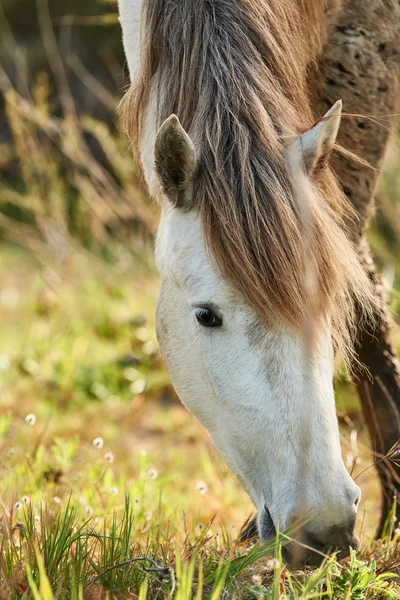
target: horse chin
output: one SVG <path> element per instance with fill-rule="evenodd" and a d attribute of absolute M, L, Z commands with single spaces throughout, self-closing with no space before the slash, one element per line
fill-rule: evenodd
<path fill-rule="evenodd" d="M 293 566 L 302 566 L 306 564 L 312 566 L 320 566 L 324 559 L 334 551 L 338 559 L 346 558 L 349 554 L 349 546 L 357 550 L 360 546 L 360 542 L 357 536 L 353 534 L 349 536 L 345 544 L 342 540 L 343 535 L 341 530 L 336 531 L 333 527 L 330 535 L 332 546 L 328 547 L 303 528 L 296 532 L 293 541 L 282 547 L 282 557 L 285 562 Z M 276 531 L 269 511 L 265 506 L 258 518 L 258 533 L 263 544 L 276 537 Z"/>
<path fill-rule="evenodd" d="M 315 543 L 311 544 L 315 551 L 310 547 L 307 549 L 303 548 L 295 543 L 291 543 L 282 547 L 281 551 L 283 561 L 291 565 L 298 566 L 305 564 L 316 566 L 321 564 L 322 557 L 317 551 L 323 548 L 317 548 Z M 264 509 L 259 516 L 258 523 L 258 532 L 262 543 L 266 543 L 276 537 L 276 531 L 270 514 L 267 508 L 265 506 Z"/>
<path fill-rule="evenodd" d="M 297 533 L 295 541 L 282 549 L 282 554 L 284 561 L 293 566 L 299 566 L 308 565 L 318 567 L 330 554 L 335 553 L 338 560 L 348 557 L 350 552 L 349 548 L 359 549 L 360 545 L 360 541 L 358 537 L 353 534 L 347 545 L 346 544 L 339 546 L 333 542 L 332 548 L 322 544 L 311 535 L 306 533 L 303 530 Z"/>

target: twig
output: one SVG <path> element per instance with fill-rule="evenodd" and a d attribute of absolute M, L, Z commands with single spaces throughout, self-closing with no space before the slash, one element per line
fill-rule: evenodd
<path fill-rule="evenodd" d="M 112 571 L 132 564 L 136 562 L 148 562 L 153 566 L 149 568 L 143 567 L 143 570 L 147 573 L 151 572 L 156 573 L 164 580 L 167 576 L 171 583 L 171 587 L 170 596 L 174 593 L 176 585 L 175 576 L 173 569 L 171 567 L 161 566 L 157 564 L 154 560 L 148 557 L 137 557 L 118 563 L 115 565 L 109 567 L 100 573 L 87 583 L 88 587 L 92 585 L 98 581 L 106 574 Z"/>

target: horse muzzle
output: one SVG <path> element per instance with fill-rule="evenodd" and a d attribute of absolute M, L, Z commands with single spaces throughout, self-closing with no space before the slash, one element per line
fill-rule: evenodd
<path fill-rule="evenodd" d="M 285 561 L 296 566 L 307 564 L 318 566 L 331 554 L 336 553 L 339 559 L 349 556 L 350 548 L 359 549 L 360 545 L 359 539 L 354 533 L 355 518 L 346 524 L 328 526 L 323 530 L 316 532 L 311 530 L 312 520 L 303 527 L 297 530 L 287 541 L 282 549 L 282 554 Z M 273 539 L 276 535 L 276 530 L 270 514 L 266 507 L 258 517 L 258 528 L 260 537 L 263 543 Z"/>

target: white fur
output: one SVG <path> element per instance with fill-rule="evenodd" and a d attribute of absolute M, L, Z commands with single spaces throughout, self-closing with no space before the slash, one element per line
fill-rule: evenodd
<path fill-rule="evenodd" d="M 305 360 L 302 336 L 282 327 L 275 333 L 258 324 L 252 341 L 252 324 L 257 323 L 256 314 L 220 279 L 207 255 L 197 215 L 193 213 L 186 214 L 165 204 L 157 241 L 157 261 L 162 281 L 157 311 L 157 332 L 163 356 L 173 383 L 184 404 L 209 431 L 216 446 L 248 492 L 259 512 L 266 506 L 276 527 L 286 528 L 296 514 L 315 511 L 311 530 L 321 532 L 329 526 L 347 522 L 355 513 L 354 501 L 358 495 L 358 489 L 351 480 L 342 462 L 332 384 L 333 360 L 329 330 L 321 332 L 316 356 L 311 365 Z M 193 308 L 210 303 L 216 306 L 224 321 L 222 329 L 204 329 L 196 321 Z"/>
<path fill-rule="evenodd" d="M 141 45 L 140 41 L 141 29 L 141 22 L 140 18 L 143 4 L 143 0 L 118 0 L 119 8 L 119 19 L 122 27 L 124 48 L 129 70 L 131 81 L 135 79 L 140 60 L 140 51 Z"/>
<path fill-rule="evenodd" d="M 321 536 L 329 527 L 348 523 L 354 519 L 359 491 L 347 472 L 342 461 L 332 382 L 333 360 L 329 327 L 318 333 L 313 358 L 306 357 L 302 335 L 276 323 L 273 331 L 260 324 L 252 309 L 221 279 L 207 253 L 198 217 L 195 211 L 188 213 L 172 208 L 167 199 L 162 198 L 154 172 L 155 118 L 154 111 L 150 105 L 142 143 L 142 159 L 150 189 L 161 199 L 162 213 L 157 242 L 157 262 L 161 278 L 161 287 L 157 310 L 157 333 L 162 353 L 173 383 L 183 403 L 209 431 L 216 446 L 248 492 L 260 513 L 267 507 L 276 528 L 286 528 L 295 516 L 311 511 L 314 515 L 309 530 Z M 140 22 L 130 20 L 130 14 L 137 15 L 141 2 L 137 0 L 120 0 L 121 20 L 124 31 L 124 40 L 131 76 L 137 69 Z M 195 319 L 195 307 L 210 303 L 214 305 L 223 318 L 223 326 L 219 329 L 204 329 Z M 314 130 L 307 144 L 315 137 L 315 147 L 319 147 L 318 131 L 324 127 Z"/>

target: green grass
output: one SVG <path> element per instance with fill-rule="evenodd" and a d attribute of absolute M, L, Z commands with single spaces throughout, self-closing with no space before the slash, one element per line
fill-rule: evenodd
<path fill-rule="evenodd" d="M 1 504 L 0 515 L 0 598 L 84 599 L 105 598 L 277 598 L 399 598 L 398 572 L 400 560 L 397 538 L 372 544 L 372 532 L 378 516 L 377 481 L 371 468 L 358 479 L 364 493 L 357 530 L 362 535 L 363 551 L 340 564 L 331 556 L 318 570 L 292 571 L 282 562 L 279 542 L 263 546 L 236 542 L 240 527 L 253 509 L 245 494 L 214 451 L 207 434 L 180 405 L 170 385 L 156 346 L 153 318 L 158 279 L 151 270 L 132 262 L 118 269 L 81 253 L 72 255 L 65 265 L 42 265 L 27 252 L 3 246 L 0 276 L 3 283 L 0 295 L 0 357 L 1 379 L 0 449 Z M 362 458 L 355 475 L 373 463 L 362 433 L 356 451 L 350 441 L 352 426 L 343 422 L 341 430 L 345 455 L 356 452 Z M 342 382 L 339 391 L 341 410 L 353 405 L 351 386 Z M 355 407 L 349 411 L 354 421 L 358 420 Z"/>
<path fill-rule="evenodd" d="M 0 599 L 86 599 L 121 598 L 194 600 L 219 598 L 292 600 L 400 598 L 400 538 L 396 523 L 389 521 L 387 539 L 372 542 L 380 507 L 379 487 L 356 393 L 348 381 L 337 382 L 336 391 L 344 460 L 363 491 L 356 531 L 362 539 L 362 551 L 339 563 L 333 555 L 318 569 L 295 570 L 285 565 L 280 554 L 284 536 L 265 546 L 238 543 L 239 528 L 254 509 L 243 490 L 214 450 L 207 434 L 180 405 L 161 361 L 154 333 L 154 312 L 158 281 L 151 263 L 155 213 L 137 182 L 126 142 L 111 125 L 82 114 L 64 80 L 64 68 L 43 3 L 39 4 L 54 82 L 45 73 L 36 73 L 22 86 L 15 87 L 0 67 L 0 82 L 12 139 L 1 147 L 0 204 Z M 370 239 L 379 265 L 389 283 L 394 311 L 400 310 L 398 173 L 400 153 L 391 145 L 381 186 L 382 198 Z M 21 82 L 30 71 L 7 28 L 4 37 L 9 51 L 19 56 L 16 70 L 21 70 Z M 95 92 L 108 107 L 118 104 L 117 90 L 104 90 L 98 81 Z M 108 12 L 107 4 L 99 3 L 99 13 Z"/>

